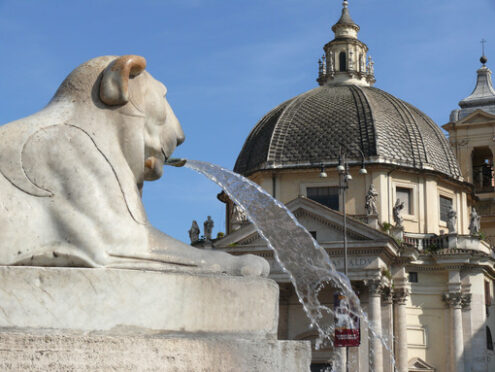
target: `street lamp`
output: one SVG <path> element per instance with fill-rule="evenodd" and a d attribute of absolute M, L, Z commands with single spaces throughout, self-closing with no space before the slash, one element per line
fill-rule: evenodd
<path fill-rule="evenodd" d="M 326 178 L 328 177 L 323 164 L 321 164 L 320 168 L 320 172 L 319 177 L 322 178 Z"/>
<path fill-rule="evenodd" d="M 344 261 L 344 273 L 348 278 L 348 266 L 347 227 L 346 204 L 346 191 L 348 188 L 348 182 L 352 180 L 352 176 L 349 171 L 349 164 L 346 158 L 347 152 L 341 146 L 339 160 L 339 164 L 336 168 L 339 174 L 339 189 L 342 193 L 343 228 Z M 359 149 L 358 150 L 361 155 L 361 168 L 359 171 L 359 175 L 365 175 L 368 173 L 365 165 L 365 157 L 363 152 Z M 349 348 L 346 346 L 346 371 L 349 372 Z M 320 177 L 325 178 L 327 175 L 322 164 L 321 166 Z"/>
<path fill-rule="evenodd" d="M 347 245 L 347 236 L 346 232 L 347 228 L 346 207 L 346 191 L 348 187 L 348 182 L 352 180 L 352 176 L 349 171 L 349 164 L 347 160 L 346 156 L 349 151 L 346 146 L 341 146 L 340 150 L 339 161 L 337 168 L 336 168 L 339 174 L 339 189 L 342 193 L 342 200 L 343 220 L 344 224 L 343 229 L 344 257 L 344 273 L 347 277 L 348 274 Z M 367 170 L 365 166 L 365 158 L 364 154 L 361 149 L 357 148 L 361 156 L 361 167 L 359 171 L 359 175 L 364 175 L 368 174 Z M 327 178 L 328 176 L 325 170 L 323 162 L 320 166 L 319 178 Z"/>

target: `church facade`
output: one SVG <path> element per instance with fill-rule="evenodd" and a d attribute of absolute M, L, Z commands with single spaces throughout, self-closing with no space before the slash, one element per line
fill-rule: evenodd
<path fill-rule="evenodd" d="M 483 60 L 474 92 L 462 102 L 444 127 L 449 133 L 449 140 L 429 117 L 413 106 L 375 87 L 373 61 L 367 56 L 368 48 L 358 37 L 359 27 L 352 19 L 345 0 L 341 17 L 333 27 L 335 38 L 324 46 L 324 56 L 319 60 L 318 86 L 279 105 L 264 116 L 251 131 L 238 157 L 234 170 L 251 179 L 286 205 L 326 251 L 339 270 L 344 271 L 344 245 L 348 255 L 347 265 L 349 278 L 370 320 L 386 341 L 384 346 L 377 337 L 368 337 L 366 326 L 361 326 L 361 346 L 349 348 L 347 356 L 343 348 L 324 347 L 313 351 L 312 371 L 329 370 L 336 367 L 328 360 L 338 358 L 341 366 L 348 363 L 350 371 L 393 372 L 394 359 L 397 371 L 482 372 L 495 371 L 495 358 L 492 335 L 495 330 L 494 299 L 495 257 L 491 244 L 495 242 L 495 186 L 493 171 L 493 155 L 495 151 L 495 92 L 491 85 L 491 73 Z M 280 286 L 279 339 L 315 341 L 317 334 L 310 326 L 287 275 L 274 260 L 273 254 L 240 209 L 223 192 L 218 198 L 226 204 L 227 235 L 213 242 L 213 248 L 236 254 L 252 253 L 266 258 L 271 264 L 271 276 Z M 328 288 L 322 301 L 333 307 L 334 293 Z"/>

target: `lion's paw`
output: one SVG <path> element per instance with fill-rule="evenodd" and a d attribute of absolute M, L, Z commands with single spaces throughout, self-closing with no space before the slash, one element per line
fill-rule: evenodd
<path fill-rule="evenodd" d="M 244 255 L 239 257 L 238 267 L 240 275 L 245 276 L 255 276 L 268 277 L 270 270 L 270 266 L 266 259 L 253 255 Z"/>

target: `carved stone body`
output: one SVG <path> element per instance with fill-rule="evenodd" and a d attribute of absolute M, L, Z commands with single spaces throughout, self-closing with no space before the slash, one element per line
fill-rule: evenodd
<path fill-rule="evenodd" d="M 456 228 L 457 218 L 457 214 L 455 210 L 451 207 L 450 208 L 448 212 L 448 217 L 447 226 L 449 234 L 454 234 L 457 232 Z"/>
<path fill-rule="evenodd" d="M 214 221 L 212 220 L 211 216 L 207 216 L 207 220 L 204 221 L 204 235 L 206 240 L 211 240 L 212 238 L 212 233 L 214 225 Z"/>
<path fill-rule="evenodd" d="M 393 208 L 393 217 L 395 224 L 395 226 L 399 228 L 403 228 L 403 218 L 401 215 L 402 210 L 404 207 L 404 202 L 403 202 L 399 199 L 397 199 L 395 204 Z"/>
<path fill-rule="evenodd" d="M 269 266 L 266 261 L 254 256 L 235 257 L 219 252 L 207 252 L 193 248 L 153 228 L 148 222 L 141 199 L 143 181 L 161 178 L 164 163 L 178 145 L 184 141 L 183 131 L 165 97 L 166 87 L 144 70 L 146 63 L 142 56 L 106 56 L 93 59 L 76 68 L 63 82 L 48 105 L 38 113 L 0 127 L 0 237 L 0 265 L 112 267 L 165 269 L 170 268 L 197 271 L 212 271 L 246 275 L 268 275 Z"/>
<path fill-rule="evenodd" d="M 368 216 L 376 216 L 378 215 L 378 211 L 376 203 L 376 199 L 378 195 L 374 186 L 374 184 L 371 184 L 368 191 L 366 196 L 365 207 Z"/>
<path fill-rule="evenodd" d="M 194 243 L 198 241 L 199 240 L 200 230 L 196 220 L 193 220 L 192 223 L 190 230 L 188 231 L 191 243 Z"/>
<path fill-rule="evenodd" d="M 480 233 L 480 221 L 481 217 L 478 214 L 475 208 L 473 207 L 470 215 L 470 219 L 469 230 L 471 235 L 476 235 Z"/>

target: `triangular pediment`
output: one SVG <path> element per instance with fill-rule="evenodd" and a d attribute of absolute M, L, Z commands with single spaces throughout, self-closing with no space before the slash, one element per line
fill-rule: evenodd
<path fill-rule="evenodd" d="M 432 366 L 420 358 L 414 358 L 408 362 L 408 371 L 411 372 L 435 372 L 436 369 Z"/>
<path fill-rule="evenodd" d="M 307 230 L 316 235 L 316 240 L 321 243 L 343 241 L 344 222 L 342 213 L 328 208 L 319 203 L 302 196 L 300 196 L 285 205 Z M 238 230 L 229 234 L 220 240 L 215 242 L 215 247 L 224 248 L 231 246 L 265 246 L 264 242 L 257 232 L 255 228 L 251 223 L 247 223 Z M 385 241 L 392 240 L 389 236 L 373 228 L 350 217 L 347 217 L 347 237 L 348 241 L 367 241 L 376 240 Z"/>
<path fill-rule="evenodd" d="M 485 123 L 488 122 L 495 121 L 495 115 L 486 112 L 482 110 L 478 109 L 461 120 L 457 123 L 456 122 L 456 126 L 468 125 Z"/>

